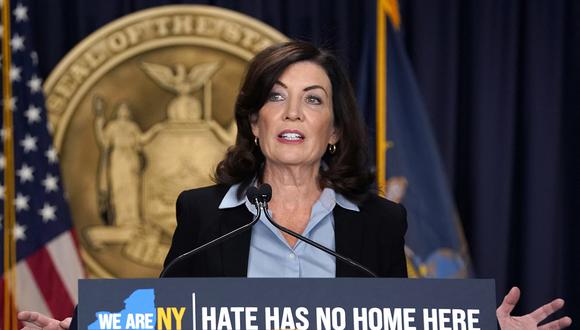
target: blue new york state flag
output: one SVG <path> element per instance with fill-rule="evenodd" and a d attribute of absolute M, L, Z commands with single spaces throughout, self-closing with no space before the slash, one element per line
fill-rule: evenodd
<path fill-rule="evenodd" d="M 377 181 L 386 198 L 402 203 L 407 208 L 409 228 L 406 237 L 406 249 L 409 275 L 413 277 L 428 277 L 447 278 L 466 277 L 470 275 L 470 265 L 466 242 L 442 163 L 413 71 L 402 42 L 399 30 L 400 19 L 397 0 L 377 0 L 375 24 L 371 22 L 364 45 L 359 74 L 358 94 L 359 104 L 369 125 L 375 145 Z"/>

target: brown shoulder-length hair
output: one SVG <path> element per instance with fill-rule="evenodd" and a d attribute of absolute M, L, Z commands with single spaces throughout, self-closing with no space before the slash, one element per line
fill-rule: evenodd
<path fill-rule="evenodd" d="M 365 127 L 358 110 L 351 84 L 335 56 L 328 52 L 320 49 L 309 43 L 301 41 L 291 41 L 268 47 L 255 56 L 249 65 L 235 105 L 235 117 L 238 129 L 235 145 L 229 148 L 225 157 L 217 166 L 214 178 L 216 183 L 229 185 L 241 183 L 243 189 L 238 190 L 241 194 L 256 176 L 261 179 L 265 159 L 259 147 L 254 142 L 254 136 L 251 129 L 251 121 L 257 117 L 274 84 L 288 66 L 296 62 L 307 61 L 320 65 L 326 72 L 332 85 L 334 123 L 338 139 L 335 153 L 331 154 L 327 151 L 323 156 L 323 160 L 326 165 L 321 169 L 319 180 L 320 188 L 329 187 L 356 202 L 362 201 L 369 193 L 373 180 L 368 161 L 368 145 Z"/>

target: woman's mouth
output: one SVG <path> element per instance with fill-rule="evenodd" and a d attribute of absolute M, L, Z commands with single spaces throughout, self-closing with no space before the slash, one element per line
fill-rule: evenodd
<path fill-rule="evenodd" d="M 304 136 L 301 132 L 295 131 L 282 131 L 278 136 L 278 140 L 283 143 L 300 143 L 304 140 Z"/>

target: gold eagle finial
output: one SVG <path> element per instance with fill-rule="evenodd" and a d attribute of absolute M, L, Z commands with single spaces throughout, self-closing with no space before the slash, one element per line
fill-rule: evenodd
<path fill-rule="evenodd" d="M 195 65 L 187 73 L 185 66 L 182 64 L 176 64 L 173 70 L 170 66 L 168 66 L 152 63 L 142 62 L 141 66 L 146 73 L 160 86 L 163 88 L 180 95 L 189 94 L 198 90 L 203 86 L 206 81 L 210 79 L 215 72 L 220 68 L 221 64 L 220 62 L 203 63 Z"/>

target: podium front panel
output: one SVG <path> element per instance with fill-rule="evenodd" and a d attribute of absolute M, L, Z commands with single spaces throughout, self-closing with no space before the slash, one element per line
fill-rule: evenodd
<path fill-rule="evenodd" d="M 172 278 L 159 279 L 80 280 L 78 313 L 79 329 L 256 329 L 350 329 L 361 330 L 396 329 L 419 330 L 435 329 L 442 330 L 463 330 L 496 329 L 495 306 L 495 289 L 493 280 L 469 279 L 464 280 L 432 279 L 371 279 L 339 278 L 335 279 L 225 278 Z"/>

